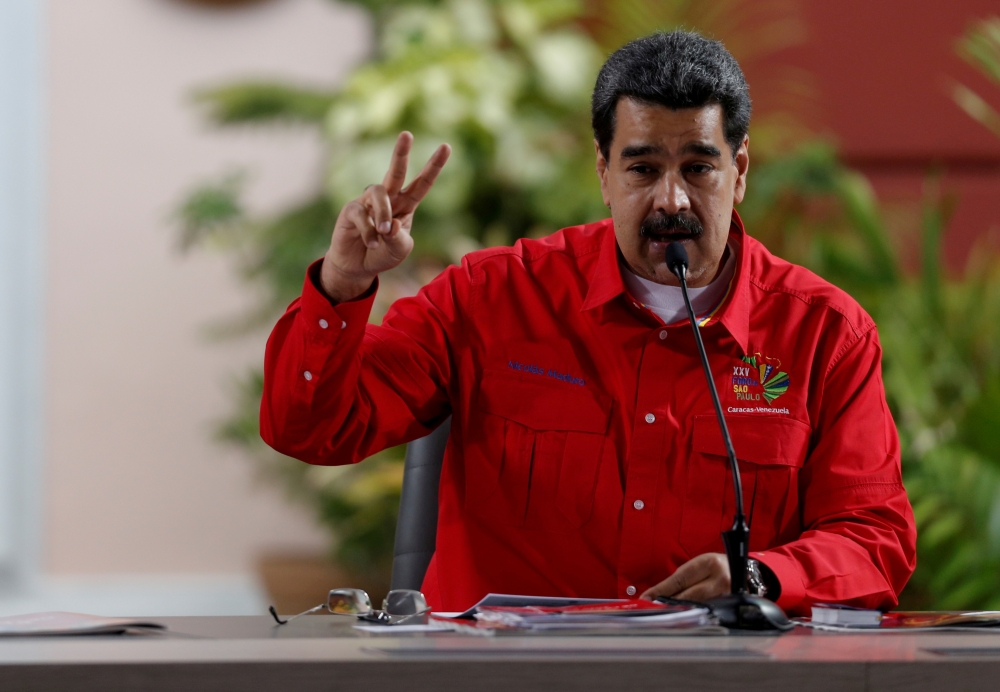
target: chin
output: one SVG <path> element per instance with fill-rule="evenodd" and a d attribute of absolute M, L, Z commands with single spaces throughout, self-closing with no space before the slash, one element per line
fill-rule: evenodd
<path fill-rule="evenodd" d="M 662 260 L 657 263 L 650 263 L 648 270 L 648 276 L 643 277 L 661 284 L 674 285 L 679 285 L 679 281 L 672 273 Z"/>

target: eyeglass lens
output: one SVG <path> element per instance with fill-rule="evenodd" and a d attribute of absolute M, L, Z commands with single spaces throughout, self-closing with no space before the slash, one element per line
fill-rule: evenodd
<path fill-rule="evenodd" d="M 373 610 L 369 595 L 363 589 L 342 588 L 329 591 L 326 603 L 284 620 L 279 617 L 272 605 L 268 610 L 278 624 L 285 624 L 295 618 L 321 610 L 325 607 L 331 614 L 355 616 L 367 621 L 389 624 L 411 620 L 413 616 L 426 614 L 430 609 L 423 594 L 416 590 L 400 589 L 390 591 L 384 600 L 382 610 Z"/>
<path fill-rule="evenodd" d="M 364 615 L 373 611 L 369 595 L 363 589 L 342 588 L 331 590 L 328 595 L 327 604 L 328 610 L 333 614 L 356 615 Z"/>
<path fill-rule="evenodd" d="M 390 615 L 415 615 L 427 612 L 428 606 L 424 595 L 418 591 L 406 589 L 391 590 L 385 598 L 383 602 L 383 610 Z"/>

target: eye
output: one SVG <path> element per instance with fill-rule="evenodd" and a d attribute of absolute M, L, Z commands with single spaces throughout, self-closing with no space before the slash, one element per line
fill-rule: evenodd
<path fill-rule="evenodd" d="M 697 164 L 692 164 L 687 168 L 688 172 L 696 174 L 702 174 L 711 172 L 714 168 L 708 164 L 699 163 Z"/>
<path fill-rule="evenodd" d="M 637 164 L 629 168 L 629 171 L 638 175 L 644 176 L 653 173 L 655 173 L 655 169 L 652 168 L 643 164 Z"/>

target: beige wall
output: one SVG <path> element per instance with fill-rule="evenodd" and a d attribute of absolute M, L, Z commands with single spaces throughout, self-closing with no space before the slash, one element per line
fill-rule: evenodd
<path fill-rule="evenodd" d="M 324 538 L 306 514 L 288 506 L 277 491 L 254 485 L 251 464 L 211 440 L 212 423 L 227 412 L 226 388 L 230 375 L 262 357 L 264 335 L 235 342 L 210 343 L 200 331 L 214 320 L 238 312 L 247 300 L 224 259 L 199 252 L 185 258 L 176 253 L 170 211 L 189 187 L 235 167 L 245 167 L 253 174 L 249 200 L 256 209 L 268 209 L 308 192 L 323 168 L 318 141 L 288 128 L 221 132 L 206 126 L 188 100 L 193 89 L 238 77 L 267 76 L 320 85 L 332 83 L 366 52 L 369 25 L 359 10 L 324 0 L 273 0 L 228 10 L 205 10 L 177 0 L 48 0 L 47 9 L 48 73 L 45 412 L 43 571 L 50 576 L 248 574 L 258 553 L 274 547 L 320 547 Z"/>

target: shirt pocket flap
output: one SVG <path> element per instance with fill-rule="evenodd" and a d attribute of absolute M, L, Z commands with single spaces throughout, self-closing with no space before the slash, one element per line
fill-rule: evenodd
<path fill-rule="evenodd" d="M 773 465 L 799 467 L 803 466 L 811 430 L 807 425 L 794 419 L 762 416 L 727 416 L 726 420 L 737 457 L 740 461 L 761 465 Z M 694 415 L 693 444 L 694 451 L 706 454 L 726 456 L 726 451 L 716 415 Z"/>
<path fill-rule="evenodd" d="M 488 369 L 483 372 L 478 400 L 480 408 L 486 412 L 508 419 L 535 430 L 570 431 L 603 434 L 607 429 L 611 398 L 581 386 L 558 382 L 534 382 L 508 372 Z"/>

